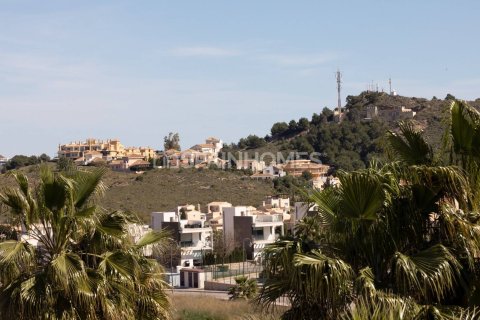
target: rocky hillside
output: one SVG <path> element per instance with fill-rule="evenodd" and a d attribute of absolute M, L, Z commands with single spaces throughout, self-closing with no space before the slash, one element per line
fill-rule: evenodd
<path fill-rule="evenodd" d="M 250 135 L 242 139 L 238 143 L 228 146 L 225 150 L 233 152 L 247 152 L 252 156 L 257 152 L 280 152 L 287 153 L 293 150 L 301 152 L 318 152 L 322 154 L 321 160 L 325 163 L 332 165 L 335 170 L 341 169 L 350 170 L 366 167 L 372 158 L 382 159 L 384 152 L 384 138 L 387 130 L 396 130 L 398 121 L 379 116 L 369 121 L 365 121 L 367 108 L 375 107 L 382 112 L 402 106 L 408 109 L 412 109 L 416 114 L 412 121 L 420 128 L 423 129 L 428 140 L 435 145 L 440 145 L 442 137 L 445 131 L 446 111 L 454 97 L 449 95 L 444 100 L 435 98 L 430 99 L 389 95 L 385 93 L 369 92 L 363 92 L 357 96 L 348 96 L 346 100 L 345 115 L 341 123 L 337 123 L 332 110 L 325 108 L 321 113 L 312 115 L 311 119 L 302 118 L 273 124 L 271 131 L 265 138 Z M 480 99 L 468 103 L 480 109 Z"/>

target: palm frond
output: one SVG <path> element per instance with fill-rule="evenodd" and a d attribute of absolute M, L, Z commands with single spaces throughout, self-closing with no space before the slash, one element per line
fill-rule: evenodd
<path fill-rule="evenodd" d="M 143 237 L 136 242 L 135 247 L 140 248 L 142 248 L 149 245 L 161 244 L 165 244 L 170 235 L 170 231 L 164 229 L 160 231 L 151 231 L 143 236 Z"/>
<path fill-rule="evenodd" d="M 409 122 L 399 122 L 400 135 L 390 130 L 387 134 L 387 140 L 396 155 L 404 162 L 409 165 L 414 165 L 431 164 L 433 161 L 433 151 L 430 145 L 424 139 L 421 131 L 415 129 L 413 123 Z"/>
<path fill-rule="evenodd" d="M 349 173 L 342 173 L 339 178 L 341 183 L 340 192 L 341 201 L 340 202 L 341 214 L 348 218 L 362 220 L 370 220 L 372 221 L 377 219 L 379 211 L 385 203 L 387 197 L 383 182 L 379 176 L 371 171 L 356 171 Z"/>
<path fill-rule="evenodd" d="M 480 157 L 480 144 L 477 142 L 480 141 L 480 113 L 476 110 L 468 105 L 464 102 L 456 100 L 452 104 L 450 109 L 451 117 L 450 131 L 453 142 L 454 149 L 457 154 Z"/>
<path fill-rule="evenodd" d="M 78 209 L 85 205 L 88 201 L 94 197 L 98 197 L 104 194 L 106 187 L 103 182 L 102 179 L 106 172 L 107 168 L 98 168 L 93 171 L 89 172 L 77 171 L 74 173 L 77 183 L 75 189 L 75 205 Z"/>
<path fill-rule="evenodd" d="M 399 252 L 395 254 L 393 264 L 396 288 L 402 293 L 416 295 L 421 300 L 427 300 L 432 299 L 435 301 L 439 301 L 449 293 L 453 292 L 462 267 L 455 257 L 450 252 L 447 248 L 439 244 L 431 247 L 414 255 L 410 256 L 405 255 Z"/>

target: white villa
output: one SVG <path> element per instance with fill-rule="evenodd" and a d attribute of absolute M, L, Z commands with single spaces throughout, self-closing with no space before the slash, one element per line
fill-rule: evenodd
<path fill-rule="evenodd" d="M 176 212 L 151 212 L 151 226 L 153 230 L 169 229 L 172 233 L 171 237 L 177 242 L 181 248 L 181 254 L 180 267 L 190 267 L 202 263 L 203 253 L 212 249 L 212 228 L 206 224 L 206 214 L 200 212 L 195 210 L 194 206 L 185 205 L 177 208 Z"/>
<path fill-rule="evenodd" d="M 257 210 L 253 207 L 239 206 L 227 207 L 223 208 L 223 219 L 224 241 L 227 243 L 233 242 L 236 247 L 242 247 L 246 252 L 248 257 L 251 259 L 257 258 L 267 244 L 275 242 L 279 237 L 285 234 L 284 229 L 284 215 L 280 213 L 271 214 Z"/>

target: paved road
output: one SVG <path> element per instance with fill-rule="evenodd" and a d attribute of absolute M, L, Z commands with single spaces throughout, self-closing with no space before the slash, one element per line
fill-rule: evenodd
<path fill-rule="evenodd" d="M 206 290 L 189 288 L 183 289 L 179 289 L 177 288 L 169 291 L 173 295 L 201 295 L 214 297 L 218 299 L 224 300 L 228 300 L 230 298 L 229 297 L 226 291 L 222 291 Z"/>

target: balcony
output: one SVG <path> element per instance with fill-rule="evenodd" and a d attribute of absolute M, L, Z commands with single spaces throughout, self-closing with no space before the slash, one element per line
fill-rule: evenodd
<path fill-rule="evenodd" d="M 194 247 L 194 245 L 193 241 L 181 241 L 180 243 L 180 247 L 185 248 L 190 247 Z"/>
<path fill-rule="evenodd" d="M 185 228 L 202 228 L 202 224 L 200 223 L 192 223 L 190 224 L 186 224 L 182 227 Z"/>
<path fill-rule="evenodd" d="M 181 233 L 197 233 L 208 232 L 212 232 L 212 228 L 208 226 L 203 225 L 200 223 L 189 223 L 181 226 Z"/>

